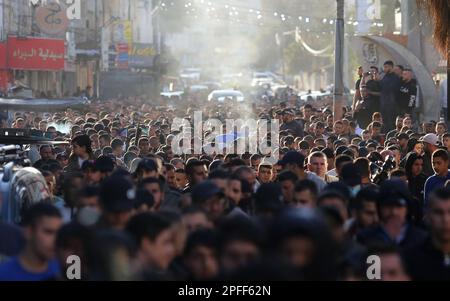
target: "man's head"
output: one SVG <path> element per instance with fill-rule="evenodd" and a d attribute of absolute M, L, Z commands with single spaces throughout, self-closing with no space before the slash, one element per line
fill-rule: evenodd
<path fill-rule="evenodd" d="M 374 137 L 380 135 L 382 127 L 382 124 L 380 122 L 374 121 L 373 123 L 372 121 L 371 128 L 371 133 L 372 137 Z"/>
<path fill-rule="evenodd" d="M 201 183 L 197 185 L 193 188 L 191 196 L 192 198 L 192 202 L 194 205 L 202 208 L 208 212 L 209 216 L 213 221 L 217 221 L 223 214 L 226 208 L 226 199 L 223 191 L 212 181 L 208 180 Z"/>
<path fill-rule="evenodd" d="M 388 74 L 392 72 L 393 72 L 394 67 L 394 63 L 391 61 L 386 61 L 383 66 L 384 70 L 385 73 Z"/>
<path fill-rule="evenodd" d="M 144 269 L 154 269 L 158 271 L 163 271 L 167 270 L 170 264 L 176 255 L 172 229 L 169 221 L 161 216 L 150 213 L 143 213 L 133 217 L 126 226 L 126 230 L 134 239 L 138 247 L 138 257 Z"/>
<path fill-rule="evenodd" d="M 421 138 L 419 141 L 423 143 L 423 147 L 426 154 L 427 153 L 430 155 L 434 153 L 434 151 L 436 151 L 438 147 L 438 143 L 439 139 L 437 135 L 432 133 L 430 133 Z"/>
<path fill-rule="evenodd" d="M 402 73 L 402 77 L 403 81 L 408 82 L 413 78 L 413 73 L 411 69 L 404 69 Z"/>
<path fill-rule="evenodd" d="M 298 179 L 297 175 L 291 171 L 285 171 L 278 175 L 277 181 L 280 183 L 284 200 L 287 204 L 292 203 L 294 200 L 294 193 L 295 185 Z"/>
<path fill-rule="evenodd" d="M 397 116 L 396 121 L 396 127 L 399 132 L 402 128 L 403 126 L 403 119 L 404 121 L 403 117 L 399 116 Z"/>
<path fill-rule="evenodd" d="M 390 244 L 382 244 L 380 245 L 375 245 L 370 247 L 368 251 L 368 256 L 374 255 L 380 257 L 381 269 L 381 280 L 390 282 L 399 281 L 410 281 L 411 279 L 406 271 L 406 267 L 402 259 L 401 253 L 397 246 Z"/>
<path fill-rule="evenodd" d="M 269 183 L 272 181 L 273 173 L 273 166 L 270 164 L 261 163 L 258 168 L 258 172 L 257 176 L 260 183 L 264 184 L 265 183 Z"/>
<path fill-rule="evenodd" d="M 260 254 L 261 232 L 257 225 L 254 222 L 247 218 L 241 217 L 235 217 L 223 221 L 218 228 L 219 254 L 221 267 L 227 272 L 232 272 L 247 266 L 257 260 Z"/>
<path fill-rule="evenodd" d="M 294 197 L 293 201 L 288 205 L 295 208 L 315 208 L 316 206 L 318 191 L 317 187 L 315 183 L 309 180 L 298 181 L 295 186 L 294 193 Z"/>
<path fill-rule="evenodd" d="M 139 139 L 138 143 L 138 147 L 140 151 L 140 154 L 143 155 L 147 154 L 149 152 L 150 146 L 148 138 L 143 137 Z"/>
<path fill-rule="evenodd" d="M 374 225 L 378 223 L 377 203 L 377 199 L 378 191 L 377 189 L 371 187 L 367 187 L 358 192 L 356 196 L 356 200 L 353 207 L 353 214 L 359 227 L 366 228 Z"/>
<path fill-rule="evenodd" d="M 104 134 L 99 136 L 99 148 L 102 149 L 105 147 L 110 146 L 111 142 L 111 138 L 108 134 Z"/>
<path fill-rule="evenodd" d="M 433 153 L 432 158 L 433 169 L 438 176 L 444 177 L 448 174 L 449 158 L 448 152 L 445 150 L 439 149 Z"/>
<path fill-rule="evenodd" d="M 289 109 L 285 109 L 284 111 L 283 109 L 283 116 L 282 114 L 283 121 L 284 123 L 288 123 L 294 120 L 294 116 L 295 118 L 293 111 Z"/>
<path fill-rule="evenodd" d="M 303 115 L 305 120 L 309 121 L 312 115 L 313 109 L 312 105 L 308 104 L 306 104 L 303 108 Z"/>
<path fill-rule="evenodd" d="M 197 160 L 193 159 L 195 160 L 190 160 L 186 165 L 186 169 L 185 169 L 189 184 L 192 186 L 194 186 L 202 182 L 207 179 L 208 173 L 207 167 L 204 162 Z"/>
<path fill-rule="evenodd" d="M 439 136 L 441 136 L 447 132 L 447 126 L 445 122 L 438 122 L 436 125 L 436 134 Z"/>
<path fill-rule="evenodd" d="M 396 65 L 393 70 L 393 71 L 397 76 L 401 78 L 403 74 L 404 68 L 402 65 Z"/>
<path fill-rule="evenodd" d="M 49 145 L 44 145 L 40 147 L 40 155 L 42 160 L 47 161 L 53 159 L 54 159 L 54 153 L 52 147 Z"/>
<path fill-rule="evenodd" d="M 186 247 L 184 251 L 183 260 L 184 264 L 191 275 L 196 280 L 201 281 L 210 280 L 218 274 L 219 270 L 219 266 L 217 250 L 217 237 L 216 233 L 210 230 L 201 230 L 193 233 L 189 236 L 186 243 Z"/>
<path fill-rule="evenodd" d="M 28 209 L 25 213 L 22 220 L 22 224 L 26 241 L 26 250 L 30 252 L 37 259 L 41 261 L 50 261 L 55 255 L 55 242 L 57 233 L 62 225 L 62 218 L 58 209 L 52 205 L 43 203 L 39 203 Z"/>
<path fill-rule="evenodd" d="M 408 208 L 409 204 L 408 196 L 408 189 L 405 183 L 400 180 L 388 180 L 383 183 L 380 188 L 380 191 L 377 198 L 377 204 L 379 216 L 381 223 L 385 225 L 394 225 L 400 227 L 407 223 Z"/>
<path fill-rule="evenodd" d="M 184 189 L 188 183 L 187 177 L 184 169 L 178 169 L 175 171 L 175 175 L 176 187 L 179 189 Z"/>
<path fill-rule="evenodd" d="M 344 125 L 342 121 L 339 120 L 334 123 L 334 131 L 335 135 L 337 135 L 338 136 L 343 134 L 344 129 Z"/>
<path fill-rule="evenodd" d="M 325 178 L 326 173 L 328 169 L 327 166 L 327 159 L 324 153 L 320 152 L 315 152 L 311 154 L 310 155 L 308 159 L 308 169 L 309 171 L 314 173 L 320 177 Z"/>
<path fill-rule="evenodd" d="M 281 165 L 284 170 L 288 170 L 293 172 L 296 173 L 300 170 L 304 170 L 305 156 L 298 152 L 294 151 L 290 151 L 283 156 L 282 160 L 279 161 L 277 165 Z"/>
<path fill-rule="evenodd" d="M 426 213 L 426 219 L 430 227 L 432 236 L 441 244 L 448 244 L 450 241 L 450 190 L 447 188 L 436 190 L 432 195 L 431 195 L 427 204 Z"/>
<path fill-rule="evenodd" d="M 212 229 L 212 224 L 209 218 L 206 210 L 200 207 L 192 206 L 186 208 L 182 213 L 182 221 L 190 233 L 204 229 Z"/>
<path fill-rule="evenodd" d="M 320 122 L 317 122 L 315 125 L 314 130 L 314 134 L 315 132 L 316 137 L 322 137 L 324 133 L 325 129 L 325 127 L 324 123 Z"/>
<path fill-rule="evenodd" d="M 147 159 L 143 159 L 137 164 L 136 173 L 136 174 L 139 180 L 143 180 L 149 178 L 158 178 L 158 166 L 155 160 L 145 158 Z"/>
<path fill-rule="evenodd" d="M 153 195 L 154 201 L 154 207 L 156 208 L 160 208 L 164 198 L 164 186 L 162 182 L 162 181 L 157 178 L 145 178 L 147 179 L 143 179 L 140 183 L 140 188 L 147 190 L 149 192 Z"/>
<path fill-rule="evenodd" d="M 243 197 L 242 192 L 242 181 L 236 176 L 231 176 L 227 181 L 227 185 L 225 191 L 226 197 L 235 204 L 238 205 Z"/>
<path fill-rule="evenodd" d="M 124 142 L 121 140 L 117 138 L 116 138 L 111 141 L 111 147 L 113 151 L 113 153 L 116 157 L 121 158 L 123 155 Z"/>

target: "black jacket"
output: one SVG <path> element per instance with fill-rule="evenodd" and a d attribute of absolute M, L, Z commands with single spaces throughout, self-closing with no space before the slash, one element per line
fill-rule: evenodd
<path fill-rule="evenodd" d="M 405 236 L 401 242 L 397 243 L 391 239 L 380 225 L 379 225 L 364 230 L 357 235 L 357 241 L 365 246 L 369 246 L 373 244 L 384 243 L 390 243 L 395 244 L 404 249 L 412 247 L 418 244 L 427 238 L 427 233 L 424 231 L 412 225 L 408 225 Z"/>
<path fill-rule="evenodd" d="M 450 266 L 449 262 L 445 263 L 445 255 L 433 245 L 431 238 L 425 240 L 421 243 L 411 248 L 405 250 L 403 255 L 408 272 L 414 281 L 450 281 Z"/>

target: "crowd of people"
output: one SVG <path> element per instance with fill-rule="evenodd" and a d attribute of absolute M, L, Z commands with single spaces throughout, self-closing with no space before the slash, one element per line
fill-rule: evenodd
<path fill-rule="evenodd" d="M 385 78 L 378 82 L 375 68 L 369 73 L 360 72 L 359 88 L 352 107 L 345 108 L 344 119 L 335 120 L 328 103 L 307 103 L 300 108 L 292 94 L 282 103 L 263 103 L 244 108 L 233 103 L 213 104 L 201 100 L 180 102 L 174 106 L 139 98 L 95 102 L 83 111 L 69 110 L 52 114 L 16 113 L 11 125 L 2 121 L 3 127 L 36 129 L 46 133 L 56 141 L 67 141 L 67 145 L 40 145 L 37 153 L 30 149 L 29 158 L 45 178 L 52 197 L 24 210 L 19 225 L 0 223 L 0 280 L 66 280 L 67 258 L 74 254 L 81 259 L 81 280 L 367 280 L 367 258 L 373 254 L 381 258 L 381 280 L 450 280 L 450 208 L 449 167 L 450 135 L 445 121 L 419 123 L 413 112 L 417 87 L 410 70 L 403 70 L 403 82 L 393 71 L 393 62 L 386 62 Z M 243 117 L 280 121 L 279 161 L 274 164 L 260 153 L 176 154 L 172 144 L 181 130 L 171 128 L 174 117 L 182 117 L 193 122 L 194 111 L 202 111 L 206 117 L 223 119 Z"/>

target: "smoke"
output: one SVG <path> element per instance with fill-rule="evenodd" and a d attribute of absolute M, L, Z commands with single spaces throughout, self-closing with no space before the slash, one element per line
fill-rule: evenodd
<path fill-rule="evenodd" d="M 64 134 L 70 134 L 73 124 L 69 123 L 57 123 L 53 122 L 49 124 L 48 125 L 56 128 L 56 132 L 57 131 Z"/>

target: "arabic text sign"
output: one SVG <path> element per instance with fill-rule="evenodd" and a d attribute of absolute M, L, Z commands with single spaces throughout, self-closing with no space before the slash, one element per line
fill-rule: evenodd
<path fill-rule="evenodd" d="M 8 40 L 8 67 L 12 69 L 33 70 L 64 70 L 65 62 L 65 44 L 64 40 L 48 39 L 35 38 L 19 39 L 15 37 L 10 37 Z"/>

